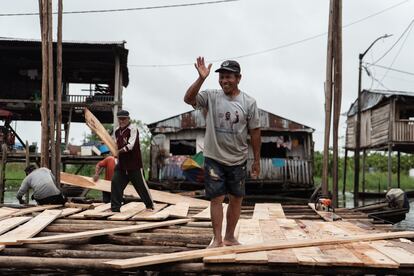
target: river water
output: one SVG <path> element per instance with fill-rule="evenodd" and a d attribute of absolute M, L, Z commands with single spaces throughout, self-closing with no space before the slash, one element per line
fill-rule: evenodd
<path fill-rule="evenodd" d="M 394 225 L 395 229 L 408 230 L 414 230 L 414 199 L 410 199 L 410 212 L 406 215 L 406 219 Z M 18 201 L 15 196 L 17 191 L 7 190 L 9 191 L 5 191 L 5 203 L 12 204 L 18 204 Z M 353 193 L 346 193 L 345 198 L 346 207 L 351 209 L 354 205 L 353 198 Z M 364 204 L 369 204 L 378 202 L 383 200 L 383 198 L 379 198 L 375 199 L 371 199 L 364 201 L 360 201 L 360 206 Z M 340 193 L 339 198 L 339 206 L 342 207 L 344 206 L 344 199 Z M 31 200 L 29 203 L 32 204 L 36 204 L 36 202 Z"/>

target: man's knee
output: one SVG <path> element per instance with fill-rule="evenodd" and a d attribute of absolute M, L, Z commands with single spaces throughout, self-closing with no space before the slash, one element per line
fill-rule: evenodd
<path fill-rule="evenodd" d="M 221 196 L 219 196 L 215 197 L 210 200 L 211 202 L 211 204 L 219 204 L 223 203 L 225 196 L 223 195 Z"/>
<path fill-rule="evenodd" d="M 237 196 L 229 194 L 229 204 L 241 204 L 241 203 L 243 199 L 243 197 L 241 196 Z"/>

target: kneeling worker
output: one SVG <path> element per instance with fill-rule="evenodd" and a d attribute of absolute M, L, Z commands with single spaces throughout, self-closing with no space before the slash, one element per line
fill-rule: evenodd
<path fill-rule="evenodd" d="M 47 168 L 43 167 L 36 169 L 35 165 L 29 165 L 25 170 L 26 176 L 22 183 L 20 188 L 17 193 L 16 197 L 22 205 L 24 202 L 22 198 L 30 188 L 34 190 L 31 198 L 35 200 L 39 205 L 48 204 L 64 204 L 66 201 L 61 192 L 57 187 L 55 183 L 55 178 L 51 171 Z"/>

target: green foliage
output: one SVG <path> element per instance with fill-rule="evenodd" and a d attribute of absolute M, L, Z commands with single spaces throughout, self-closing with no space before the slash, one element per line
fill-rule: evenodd
<path fill-rule="evenodd" d="M 387 189 L 388 180 L 388 176 L 387 172 L 388 168 L 388 153 L 384 153 L 374 152 L 370 154 L 367 154 L 366 161 L 365 184 L 366 190 L 375 191 L 382 191 Z M 414 190 L 414 180 L 408 176 L 409 169 L 414 167 L 414 156 L 407 154 L 401 154 L 400 163 L 401 168 L 400 171 L 400 184 L 402 189 L 409 190 Z M 314 155 L 314 175 L 315 185 L 321 184 L 323 157 L 323 152 L 316 151 Z M 354 159 L 352 155 L 347 161 L 346 190 L 351 191 L 353 190 L 354 178 Z M 397 154 L 392 154 L 392 186 L 397 188 Z M 339 174 L 339 189 L 342 190 L 344 177 L 343 167 L 344 161 L 344 157 L 340 157 L 338 170 Z M 329 154 L 329 183 L 332 184 L 332 153 Z M 360 175 L 360 189 L 362 192 L 362 178 L 363 180 L 362 171 L 362 155 L 361 153 L 360 162 L 361 166 Z"/>

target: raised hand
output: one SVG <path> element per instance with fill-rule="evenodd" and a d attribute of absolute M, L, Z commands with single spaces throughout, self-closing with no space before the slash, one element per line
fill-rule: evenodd
<path fill-rule="evenodd" d="M 203 80 L 207 78 L 210 72 L 212 65 L 211 63 L 206 67 L 204 59 L 204 57 L 198 57 L 197 60 L 198 61 L 194 64 L 199 74 L 200 78 L 204 79 Z"/>

